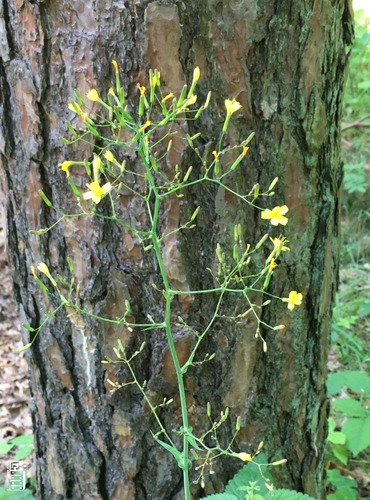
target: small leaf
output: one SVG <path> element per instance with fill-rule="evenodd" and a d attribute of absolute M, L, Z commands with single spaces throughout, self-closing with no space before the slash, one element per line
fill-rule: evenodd
<path fill-rule="evenodd" d="M 33 453 L 33 447 L 29 446 L 23 446 L 16 452 L 15 459 L 17 460 L 21 460 L 25 458 Z"/>
<path fill-rule="evenodd" d="M 11 440 L 10 442 L 19 446 L 22 446 L 33 445 L 34 439 L 32 434 L 25 434 L 16 437 L 12 439 Z"/>
<path fill-rule="evenodd" d="M 346 441 L 346 435 L 342 432 L 336 431 L 332 431 L 334 432 L 329 433 L 328 437 L 328 441 L 331 443 L 336 444 L 340 444 L 344 445 Z"/>
<path fill-rule="evenodd" d="M 164 442 L 157 438 L 155 438 L 156 442 L 159 443 L 159 444 L 173 455 L 177 462 L 178 463 L 180 463 L 181 462 L 183 458 L 182 453 L 180 453 L 177 449 L 170 445 Z"/>
<path fill-rule="evenodd" d="M 30 332 L 34 332 L 35 330 L 34 328 L 27 324 L 22 324 L 22 328 L 23 327 Z"/>
<path fill-rule="evenodd" d="M 12 449 L 14 445 L 10 444 L 9 445 L 6 441 L 2 441 L 1 443 L 0 441 L 0 455 L 3 455 L 9 453 L 10 450 Z"/>
<path fill-rule="evenodd" d="M 341 462 L 345 465 L 347 465 L 348 461 L 348 451 L 346 447 L 338 444 L 336 444 L 332 446 L 332 450 L 335 457 Z"/>

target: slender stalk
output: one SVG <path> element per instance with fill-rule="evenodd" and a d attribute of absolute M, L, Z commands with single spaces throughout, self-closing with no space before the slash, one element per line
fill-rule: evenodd
<path fill-rule="evenodd" d="M 171 289 L 161 253 L 160 243 L 160 239 L 157 234 L 157 228 L 161 196 L 159 195 L 155 181 L 151 172 L 150 167 L 145 157 L 142 157 L 147 171 L 148 181 L 155 197 L 154 208 L 152 216 L 152 235 L 151 233 L 153 247 L 159 267 L 164 286 L 165 306 L 165 318 L 164 322 L 166 335 L 177 378 L 182 416 L 182 422 L 184 431 L 183 442 L 183 451 L 182 449 L 183 461 L 182 468 L 185 500 L 191 500 L 188 460 L 189 450 L 189 443 L 186 434 L 188 427 L 188 413 L 184 383 L 184 379 L 174 342 L 171 327 L 171 302 L 175 294 Z"/>

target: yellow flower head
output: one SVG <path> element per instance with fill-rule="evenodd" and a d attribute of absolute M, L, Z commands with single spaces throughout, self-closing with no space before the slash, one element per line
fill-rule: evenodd
<path fill-rule="evenodd" d="M 272 258 L 269 265 L 268 272 L 271 273 L 273 272 L 274 268 L 278 267 L 277 266 L 276 262 L 274 258 Z"/>
<path fill-rule="evenodd" d="M 65 173 L 66 171 L 66 176 L 69 177 L 70 175 L 69 171 L 69 167 L 75 163 L 72 161 L 64 161 L 63 163 L 59 163 L 58 165 Z"/>
<path fill-rule="evenodd" d="M 119 70 L 118 69 L 118 65 L 116 61 L 117 60 L 112 60 L 112 64 L 114 67 L 116 75 L 117 73 L 118 75 Z"/>
<path fill-rule="evenodd" d="M 234 455 L 243 461 L 252 461 L 252 456 L 250 454 L 243 452 Z"/>
<path fill-rule="evenodd" d="M 144 97 L 146 91 L 146 87 L 145 86 L 141 86 L 140 83 L 137 83 L 137 86 L 140 92 L 142 98 L 143 97 Z"/>
<path fill-rule="evenodd" d="M 249 147 L 245 146 L 244 145 L 241 155 L 243 158 L 247 153 L 249 149 Z"/>
<path fill-rule="evenodd" d="M 151 124 L 151 121 L 147 120 L 149 121 L 146 121 L 144 125 L 140 128 L 138 132 L 142 132 L 148 128 Z"/>
<path fill-rule="evenodd" d="M 289 208 L 286 205 L 282 206 L 277 206 L 275 207 L 271 210 L 267 209 L 262 211 L 261 216 L 262 219 L 270 220 L 272 225 L 276 226 L 280 224 L 285 225 L 288 223 L 288 219 L 283 215 L 288 212 Z"/>
<path fill-rule="evenodd" d="M 92 89 L 87 92 L 86 97 L 90 100 L 96 102 L 98 102 L 100 99 L 99 95 L 96 89 Z"/>
<path fill-rule="evenodd" d="M 42 273 L 46 275 L 49 275 L 50 273 L 48 267 L 45 263 L 41 262 L 37 265 L 37 269 Z"/>
<path fill-rule="evenodd" d="M 72 102 L 74 103 L 69 103 L 68 106 L 69 109 L 74 112 L 80 116 L 84 113 L 83 112 L 80 106 L 77 102 Z"/>
<path fill-rule="evenodd" d="M 111 88 L 108 90 L 108 94 L 113 96 L 114 97 L 115 97 L 115 93 L 113 88 Z"/>
<path fill-rule="evenodd" d="M 214 157 L 216 162 L 219 162 L 219 156 L 217 151 L 215 149 L 212 153 L 212 154 Z"/>
<path fill-rule="evenodd" d="M 94 172 L 95 172 L 99 171 L 102 166 L 102 162 L 99 156 L 98 156 L 94 154 L 93 164 L 92 162 Z"/>
<path fill-rule="evenodd" d="M 112 189 L 112 185 L 109 183 L 107 183 L 102 186 L 99 185 L 99 182 L 95 181 L 94 181 L 89 184 L 87 184 L 87 186 L 90 190 L 83 194 L 83 198 L 86 200 L 90 199 L 96 204 L 98 204 L 101 200 L 105 194 L 106 194 Z"/>
<path fill-rule="evenodd" d="M 34 278 L 37 279 L 37 276 L 35 270 L 35 268 L 32 264 L 31 268 L 31 272 Z"/>
<path fill-rule="evenodd" d="M 199 80 L 200 76 L 200 69 L 198 65 L 194 70 L 193 75 L 193 83 L 195 83 Z"/>
<path fill-rule="evenodd" d="M 232 100 L 228 99 L 225 100 L 225 105 L 227 113 L 227 115 L 231 116 L 231 115 L 243 107 L 242 106 L 234 97 Z"/>
<path fill-rule="evenodd" d="M 274 250 L 278 256 L 281 252 L 290 251 L 290 248 L 286 246 L 284 246 L 284 243 L 288 241 L 287 240 L 285 237 L 281 237 L 281 236 L 278 238 L 270 238 L 274 246 Z"/>
<path fill-rule="evenodd" d="M 197 101 L 197 95 L 193 95 L 186 101 L 186 105 L 189 106 L 193 104 Z"/>
<path fill-rule="evenodd" d="M 163 103 L 170 99 L 174 97 L 174 94 L 172 93 L 170 93 L 164 97 L 161 102 Z"/>
<path fill-rule="evenodd" d="M 107 150 L 103 155 L 105 159 L 111 162 L 115 162 L 115 158 L 111 151 Z"/>
<path fill-rule="evenodd" d="M 298 293 L 297 291 L 292 291 L 289 293 L 288 304 L 288 308 L 289 310 L 293 310 L 295 306 L 298 306 L 302 304 L 303 297 L 302 293 Z"/>

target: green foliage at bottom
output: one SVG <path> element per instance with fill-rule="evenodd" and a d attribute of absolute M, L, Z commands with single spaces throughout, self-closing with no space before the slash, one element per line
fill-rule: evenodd
<path fill-rule="evenodd" d="M 283 489 L 271 490 L 273 487 L 271 474 L 267 470 L 268 465 L 266 456 L 262 454 L 256 457 L 253 461 L 245 465 L 229 482 L 225 489 L 225 493 L 211 495 L 206 497 L 207 500 L 315 500 L 311 497 L 293 490 Z"/>

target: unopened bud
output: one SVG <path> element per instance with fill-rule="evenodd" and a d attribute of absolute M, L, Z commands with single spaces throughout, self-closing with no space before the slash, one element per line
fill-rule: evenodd
<path fill-rule="evenodd" d="M 277 466 L 283 464 L 287 462 L 287 459 L 283 459 L 276 461 L 270 464 L 273 466 Z"/>

